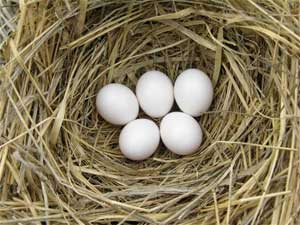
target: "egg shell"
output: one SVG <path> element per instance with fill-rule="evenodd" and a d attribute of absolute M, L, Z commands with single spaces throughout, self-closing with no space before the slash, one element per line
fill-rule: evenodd
<path fill-rule="evenodd" d="M 147 119 L 139 119 L 132 121 L 125 126 L 122 130 L 119 137 L 119 146 L 121 151 L 126 158 L 133 160 L 144 160 L 151 156 L 154 153 L 158 146 L 160 141 L 160 134 L 158 126 L 152 121 Z"/>
<path fill-rule="evenodd" d="M 98 92 L 96 99 L 96 106 L 99 113 L 105 120 L 113 124 L 118 125 L 124 125 L 133 120 L 138 116 L 139 109 L 139 105 L 136 97 L 134 93 L 127 87 L 121 84 L 116 83 L 112 83 L 105 86 Z"/>
<path fill-rule="evenodd" d="M 156 118 L 162 117 L 168 113 L 171 109 L 174 102 L 174 94 L 172 81 L 163 73 L 159 71 L 153 70 L 154 71 L 149 71 L 143 74 L 137 82 L 136 91 L 137 98 L 142 109 L 145 113 L 151 117 Z"/>
<path fill-rule="evenodd" d="M 201 144 L 202 140 L 202 136 L 203 136 L 201 128 L 198 123 L 194 118 L 187 114 L 180 112 L 173 112 L 166 115 L 162 120 L 160 126 L 160 132 L 162 141 L 169 150 L 179 155 L 187 155 L 196 152 Z"/>
<path fill-rule="evenodd" d="M 174 89 L 174 94 L 176 102 L 179 107 L 182 111 L 195 117 L 200 116 L 204 112 L 208 110 L 212 102 L 213 98 L 213 87 L 210 78 L 203 72 L 197 69 L 187 69 L 180 74 L 177 78 L 175 82 Z"/>

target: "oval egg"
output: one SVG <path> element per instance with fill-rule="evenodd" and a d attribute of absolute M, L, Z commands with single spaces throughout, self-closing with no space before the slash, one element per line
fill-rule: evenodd
<path fill-rule="evenodd" d="M 213 87 L 210 78 L 203 72 L 197 69 L 187 69 L 180 74 L 177 78 L 175 82 L 174 89 L 174 94 L 176 102 L 180 109 L 184 112 L 190 115 L 195 117 L 200 116 L 200 114 L 208 110 L 212 102 L 213 98 Z"/>
<path fill-rule="evenodd" d="M 127 87 L 123 85 L 114 83 L 104 86 L 98 93 L 96 99 L 96 106 L 99 113 L 105 120 L 113 124 L 118 125 L 124 125 L 133 120 L 138 116 L 139 108 L 138 102 L 136 97 L 134 93 Z"/>
<path fill-rule="evenodd" d="M 180 112 L 173 112 L 166 115 L 162 120 L 160 126 L 160 132 L 162 141 L 169 150 L 179 155 L 186 155 L 191 154 L 197 151 L 202 141 L 202 136 L 203 136 L 201 128 L 198 123 L 194 118 L 187 114 Z"/>
<path fill-rule="evenodd" d="M 160 140 L 160 134 L 158 126 L 152 121 L 147 119 L 138 119 L 133 121 L 132 121 L 125 126 L 122 130 L 119 137 L 119 145 L 120 149 L 124 156 L 132 160 L 137 160 L 137 161 L 146 159 L 152 155 L 158 147 Z"/>
<path fill-rule="evenodd" d="M 170 111 L 172 107 L 174 100 L 173 86 L 171 81 L 168 76 L 161 72 L 153 70 L 154 71 L 149 71 L 143 74 L 137 82 L 136 91 L 137 98 L 139 102 L 141 107 L 145 113 L 151 117 L 156 118 L 162 117 Z"/>

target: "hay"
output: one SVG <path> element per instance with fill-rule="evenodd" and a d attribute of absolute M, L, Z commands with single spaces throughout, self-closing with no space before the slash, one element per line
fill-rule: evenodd
<path fill-rule="evenodd" d="M 15 31 L 16 25 L 16 19 L 15 15 L 17 7 L 15 3 L 14 5 L 14 2 L 10 0 L 0 0 L 0 49 L 2 48 L 9 36 L 12 31 Z M 3 60 L 0 53 L 0 65 L 3 64 Z"/>
<path fill-rule="evenodd" d="M 206 1 L 173 0 L 169 1 L 69 1 L 42 1 L 20 1 L 16 30 L 0 51 L 7 64 L 1 69 L 0 136 L 0 224 L 191 224 L 299 224 L 300 181 L 299 176 L 300 119 L 299 98 L 300 20 L 299 1 L 258 1 L 254 0 Z M 154 156 L 145 161 L 138 163 L 127 160 L 121 155 L 117 145 L 120 129 L 103 121 L 95 111 L 95 95 L 102 85 L 112 82 L 120 82 L 133 88 L 139 76 L 148 69 L 158 69 L 167 73 L 173 81 L 182 69 L 195 67 L 203 70 L 212 77 L 215 89 L 215 98 L 210 111 L 202 115 L 199 120 L 205 134 L 205 138 L 200 150 L 191 156 L 181 157 L 174 155 L 161 146 Z"/>

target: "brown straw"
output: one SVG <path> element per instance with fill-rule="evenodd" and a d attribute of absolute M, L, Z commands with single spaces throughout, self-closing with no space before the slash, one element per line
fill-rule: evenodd
<path fill-rule="evenodd" d="M 218 0 L 172 0 L 168 1 L 114 0 L 100 1 L 74 0 L 23 0 L 19 1 L 5 1 L 10 13 L 0 15 L 5 31 L 0 55 L 4 63 L 0 70 L 0 224 L 43 224 L 47 225 L 74 224 L 146 224 L 264 225 L 300 225 L 300 172 L 299 168 L 300 142 L 300 93 L 299 89 L 300 47 L 300 6 L 298 1 Z M 139 76 L 147 70 L 156 69 L 166 73 L 174 81 L 179 73 L 188 68 L 199 68 L 210 76 L 214 85 L 214 100 L 209 112 L 205 113 L 198 119 L 204 133 L 204 140 L 199 151 L 192 155 L 183 157 L 176 156 L 161 145 L 153 156 L 142 162 L 134 162 L 124 158 L 118 147 L 118 136 L 121 129 L 102 120 L 95 108 L 95 95 L 103 85 L 113 82 L 123 83 L 133 89 Z M 15 17 L 13 8 L 17 9 Z"/>

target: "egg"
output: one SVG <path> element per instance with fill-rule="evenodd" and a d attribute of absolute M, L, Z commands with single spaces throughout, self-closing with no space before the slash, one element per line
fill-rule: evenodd
<path fill-rule="evenodd" d="M 197 121 L 191 116 L 182 112 L 173 112 L 166 115 L 162 120 L 160 126 L 160 132 L 162 141 L 169 150 L 179 155 L 187 155 L 196 152 L 201 144 L 202 140 L 202 135 L 203 137 L 202 131 Z"/>
<path fill-rule="evenodd" d="M 203 72 L 197 69 L 187 69 L 180 74 L 177 78 L 174 85 L 174 96 L 177 104 L 182 111 L 195 117 L 199 116 L 202 113 L 208 110 L 212 102 L 213 98 L 213 88 L 212 83 L 209 77 Z"/>
<path fill-rule="evenodd" d="M 173 85 L 171 79 L 163 73 L 159 71 L 153 70 L 145 73 L 141 76 L 137 83 L 136 92 L 137 98 L 142 109 L 145 113 L 151 117 L 156 118 L 162 117 L 170 111 L 172 107 L 174 100 Z"/>
<path fill-rule="evenodd" d="M 139 105 L 136 97 L 134 93 L 127 87 L 121 84 L 116 83 L 112 83 L 105 86 L 98 92 L 96 99 L 96 106 L 99 113 L 105 120 L 115 125 L 124 125 L 133 120 L 138 116 L 139 109 Z"/>
<path fill-rule="evenodd" d="M 138 119 L 133 121 L 132 121 L 125 126 L 122 130 L 119 137 L 119 146 L 121 151 L 126 158 L 133 160 L 137 160 L 137 161 L 146 159 L 152 155 L 158 147 L 160 140 L 160 134 L 158 126 L 152 121 L 147 119 Z"/>

